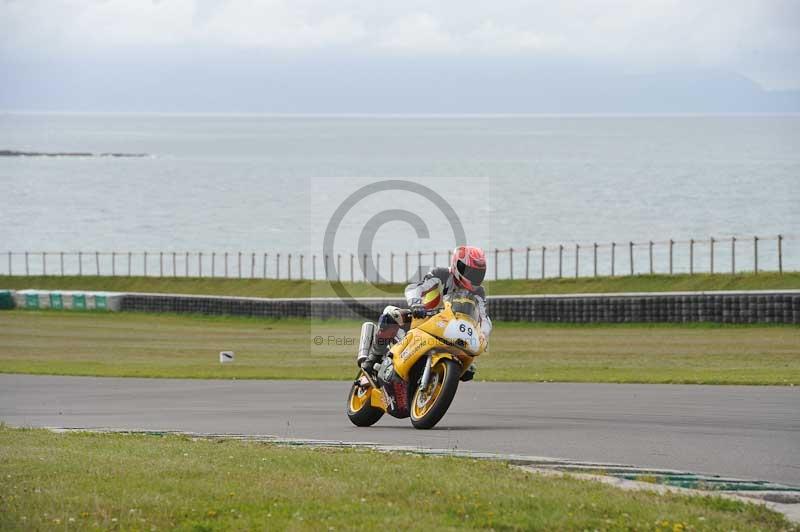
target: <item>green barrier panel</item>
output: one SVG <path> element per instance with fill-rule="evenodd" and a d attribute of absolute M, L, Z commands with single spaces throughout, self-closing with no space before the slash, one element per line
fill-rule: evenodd
<path fill-rule="evenodd" d="M 0 291 L 0 309 L 11 309 L 14 307 L 14 303 L 13 298 L 10 291 Z"/>
<path fill-rule="evenodd" d="M 94 299 L 95 299 L 95 309 L 100 309 L 104 310 L 107 309 L 107 297 L 105 296 L 96 295 Z"/>
<path fill-rule="evenodd" d="M 39 294 L 26 294 L 25 301 L 26 299 L 26 308 L 31 309 L 39 309 Z"/>
<path fill-rule="evenodd" d="M 51 308 L 56 309 L 63 309 L 63 299 L 61 294 L 57 293 L 50 293 L 50 304 Z"/>
<path fill-rule="evenodd" d="M 86 310 L 86 300 L 85 295 L 81 294 L 73 294 L 72 308 L 76 310 Z"/>

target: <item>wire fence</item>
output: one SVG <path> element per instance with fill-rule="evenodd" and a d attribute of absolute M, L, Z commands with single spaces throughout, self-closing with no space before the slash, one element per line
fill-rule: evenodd
<path fill-rule="evenodd" d="M 0 275 L 87 276 L 125 276 L 325 280 L 384 283 L 406 282 L 420 279 L 431 267 L 448 265 L 451 250 L 361 254 L 346 253 L 333 255 L 263 252 L 89 251 L 7 251 L 4 271 L 0 268 Z M 800 269 L 800 256 L 797 235 L 778 235 L 674 240 L 531 245 L 520 248 L 487 248 L 487 280 L 614 276 L 645 274 L 754 273 L 773 271 L 781 273 Z"/>

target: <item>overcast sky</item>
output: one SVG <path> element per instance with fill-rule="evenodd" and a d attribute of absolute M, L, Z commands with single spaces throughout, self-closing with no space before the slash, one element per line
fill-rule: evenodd
<path fill-rule="evenodd" d="M 312 112 L 637 112 L 800 110 L 800 54 L 800 0 L 725 0 L 468 1 L 244 0 L 0 0 L 0 109 Z"/>

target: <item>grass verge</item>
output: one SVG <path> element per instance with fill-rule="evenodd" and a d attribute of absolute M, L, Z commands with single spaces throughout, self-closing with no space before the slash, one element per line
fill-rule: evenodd
<path fill-rule="evenodd" d="M 355 372 L 354 358 L 359 331 L 358 322 L 289 320 L 189 315 L 15 310 L 0 312 L 0 373 L 19 373 L 143 377 L 299 379 L 349 379 Z M 492 335 L 490 350 L 478 359 L 478 379 L 496 381 L 544 381 L 800 385 L 800 327 L 790 326 L 692 324 L 688 325 L 579 325 L 498 323 Z M 217 353 L 222 350 L 236 351 L 236 363 L 220 366 Z"/>
<path fill-rule="evenodd" d="M 313 449 L 234 441 L 213 442 L 174 436 L 117 435 L 80 433 L 57 434 L 43 430 L 0 428 L 0 529 L 50 530 L 54 529 L 205 530 L 230 529 L 242 530 L 471 529 L 581 530 L 636 529 L 667 530 L 795 530 L 782 516 L 761 506 L 711 497 L 693 497 L 622 491 L 599 483 L 567 478 L 544 477 L 516 470 L 503 463 L 358 450 Z"/>
<path fill-rule="evenodd" d="M 19 289 L 27 288 L 196 294 L 259 297 L 333 297 L 337 295 L 326 281 L 253 279 L 120 277 L 65 276 L 1 276 L 0 288 Z M 800 289 L 800 272 L 788 272 L 783 274 L 771 273 L 752 274 L 646 275 L 569 279 L 486 281 L 487 294 L 493 295 L 636 292 L 739 290 Z M 385 297 L 397 297 L 402 294 L 403 284 L 374 285 L 366 283 L 343 283 L 348 293 L 356 297 L 376 296 Z"/>

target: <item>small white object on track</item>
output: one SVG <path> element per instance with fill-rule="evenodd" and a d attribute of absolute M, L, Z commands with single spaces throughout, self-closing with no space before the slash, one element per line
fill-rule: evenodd
<path fill-rule="evenodd" d="M 232 351 L 221 351 L 219 355 L 219 359 L 220 363 L 224 364 L 226 363 L 230 363 L 234 361 L 234 352 Z"/>

